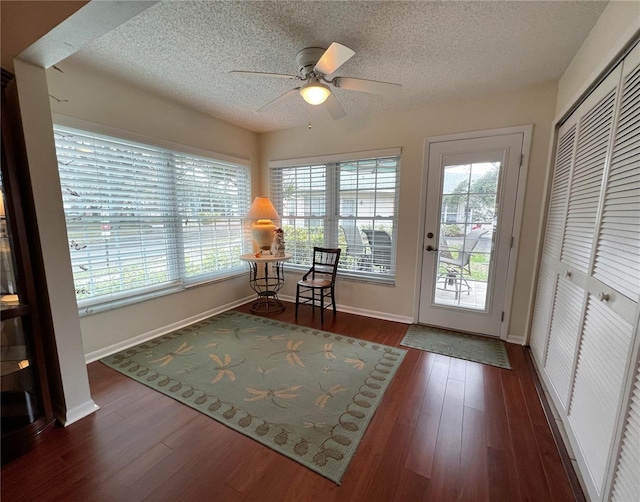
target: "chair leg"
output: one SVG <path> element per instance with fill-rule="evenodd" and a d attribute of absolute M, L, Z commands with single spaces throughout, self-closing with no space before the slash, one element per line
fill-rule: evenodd
<path fill-rule="evenodd" d="M 333 313 L 335 317 L 336 314 L 336 308 L 335 295 L 334 286 L 332 286 L 331 289 L 331 296 L 333 308 Z"/>
<path fill-rule="evenodd" d="M 323 289 L 319 289 L 320 299 L 320 307 L 321 321 L 321 325 L 323 325 L 324 321 L 324 291 Z"/>
<path fill-rule="evenodd" d="M 298 285 L 296 289 L 296 297 L 295 314 L 295 318 L 296 320 L 298 316 L 299 298 L 300 290 L 300 286 Z"/>

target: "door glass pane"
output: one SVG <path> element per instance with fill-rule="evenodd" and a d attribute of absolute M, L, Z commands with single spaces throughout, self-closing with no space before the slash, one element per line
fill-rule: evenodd
<path fill-rule="evenodd" d="M 496 237 L 497 209 L 499 200 L 498 193 L 498 183 L 500 171 L 500 162 L 484 162 L 472 164 L 445 166 L 443 174 L 437 275 L 435 285 L 434 303 L 438 305 L 446 305 L 482 311 L 488 311 L 487 294 L 491 273 L 493 243 Z"/>

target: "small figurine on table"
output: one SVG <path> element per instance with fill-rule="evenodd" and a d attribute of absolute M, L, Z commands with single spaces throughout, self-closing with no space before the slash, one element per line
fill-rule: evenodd
<path fill-rule="evenodd" d="M 274 236 L 271 249 L 271 254 L 276 257 L 285 257 L 285 248 L 284 233 L 281 228 L 277 228 L 274 232 Z"/>

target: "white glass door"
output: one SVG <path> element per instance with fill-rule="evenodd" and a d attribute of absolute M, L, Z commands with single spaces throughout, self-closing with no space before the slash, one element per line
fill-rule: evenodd
<path fill-rule="evenodd" d="M 502 321 L 519 171 L 523 140 L 523 133 L 431 143 L 429 147 L 427 197 L 419 319 L 420 323 L 495 336 L 499 336 Z"/>

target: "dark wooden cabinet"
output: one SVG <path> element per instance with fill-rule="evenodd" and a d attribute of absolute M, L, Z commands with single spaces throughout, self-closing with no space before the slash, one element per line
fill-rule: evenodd
<path fill-rule="evenodd" d="M 1 191 L 0 220 L 0 296 L 1 318 L 0 343 L 0 403 L 1 425 L 1 459 L 3 464 L 25 452 L 42 438 L 42 432 L 54 422 L 50 396 L 43 339 L 46 323 L 42 322 L 42 299 L 37 292 L 37 265 L 34 261 L 33 250 L 38 248 L 36 232 L 29 231 L 26 217 L 32 200 L 23 151 L 22 130 L 15 97 L 8 94 L 7 86 L 11 84 L 12 76 L 2 69 L 2 142 L 0 187 Z"/>

